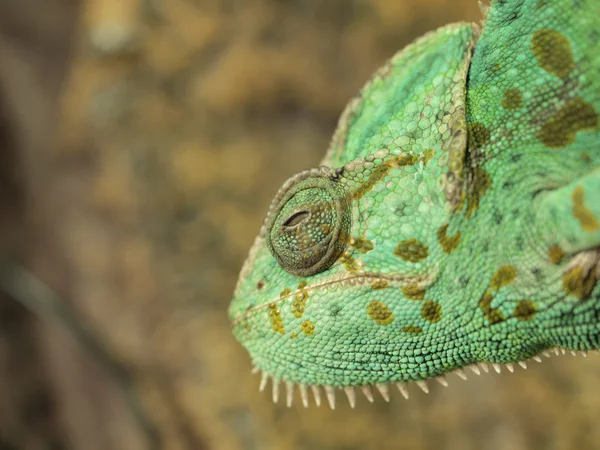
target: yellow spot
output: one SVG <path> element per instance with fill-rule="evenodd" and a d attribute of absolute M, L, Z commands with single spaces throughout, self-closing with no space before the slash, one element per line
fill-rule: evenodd
<path fill-rule="evenodd" d="M 374 290 L 379 290 L 384 289 L 388 287 L 388 281 L 386 280 L 377 280 L 371 284 L 371 288 Z"/>
<path fill-rule="evenodd" d="M 299 337 L 299 333 L 297 332 L 291 332 L 290 335 L 290 339 L 295 339 Z"/>
<path fill-rule="evenodd" d="M 544 28 L 534 33 L 532 40 L 532 51 L 538 63 L 542 69 L 559 77 L 564 78 L 575 68 L 575 64 L 569 40 L 563 35 L 555 30 Z"/>
<path fill-rule="evenodd" d="M 372 241 L 369 240 L 364 238 L 351 238 L 350 243 L 351 246 L 353 247 L 358 251 L 362 253 L 366 253 L 372 250 L 373 250 L 374 246 L 372 242 Z"/>
<path fill-rule="evenodd" d="M 514 89 L 509 89 L 504 92 L 503 98 L 501 102 L 501 106 L 506 109 L 511 110 L 518 109 L 522 107 L 522 95 L 518 89 L 512 88 Z"/>
<path fill-rule="evenodd" d="M 554 264 L 559 264 L 562 260 L 565 254 L 563 250 L 557 245 L 552 245 L 549 249 L 548 253 L 548 257 L 551 263 Z"/>
<path fill-rule="evenodd" d="M 582 300 L 589 298 L 590 295 L 595 286 L 597 279 L 594 268 L 585 272 L 582 267 L 576 266 L 568 272 L 563 275 L 563 288 L 566 293 Z"/>
<path fill-rule="evenodd" d="M 422 306 L 421 312 L 421 316 L 426 320 L 433 324 L 438 322 L 441 318 L 442 314 L 442 308 L 440 304 L 436 302 L 430 300 L 426 300 Z"/>
<path fill-rule="evenodd" d="M 286 288 L 280 292 L 280 299 L 286 298 L 287 297 L 291 294 L 291 290 L 288 288 Z"/>
<path fill-rule="evenodd" d="M 346 252 L 344 252 L 340 257 L 339 261 L 340 260 L 344 265 L 346 270 L 351 273 L 355 272 L 359 270 L 360 270 L 360 266 L 355 260 L 350 253 Z"/>
<path fill-rule="evenodd" d="M 492 294 L 489 287 L 484 293 L 478 304 L 479 307 L 483 312 L 489 323 L 493 324 L 501 322 L 505 320 L 503 313 L 497 308 L 491 306 L 493 299 Z"/>
<path fill-rule="evenodd" d="M 489 131 L 483 123 L 477 122 L 472 123 L 467 123 L 467 143 L 468 149 L 473 150 L 479 149 L 488 143 L 490 138 L 490 134 Z"/>
<path fill-rule="evenodd" d="M 509 265 L 505 265 L 500 267 L 495 273 L 492 278 L 489 286 L 493 289 L 498 290 L 502 287 L 511 284 L 515 280 L 516 276 L 516 271 L 514 266 Z"/>
<path fill-rule="evenodd" d="M 414 334 L 418 334 L 422 333 L 422 328 L 411 324 L 402 328 L 402 331 L 405 332 Z"/>
<path fill-rule="evenodd" d="M 274 303 L 271 303 L 268 308 L 268 313 L 272 326 L 273 331 L 283 334 L 285 333 L 284 325 L 278 305 Z"/>
<path fill-rule="evenodd" d="M 306 303 L 309 294 L 305 291 L 301 291 L 295 295 L 292 305 L 292 311 L 293 315 L 297 318 L 301 318 L 305 311 Z"/>
<path fill-rule="evenodd" d="M 597 220 L 594 216 L 591 210 L 584 205 L 584 190 L 583 186 L 577 186 L 572 193 L 573 209 L 573 214 L 580 223 L 581 226 L 584 231 L 591 232 L 598 230 L 600 228 Z"/>
<path fill-rule="evenodd" d="M 428 255 L 428 247 L 423 243 L 413 238 L 411 238 L 397 244 L 397 245 L 394 251 L 394 254 L 404 260 L 410 262 L 418 262 L 424 260 Z"/>
<path fill-rule="evenodd" d="M 394 316 L 391 310 L 385 304 L 381 302 L 376 300 L 372 300 L 367 307 L 367 313 L 370 318 L 378 324 L 381 325 L 386 326 L 390 324 L 394 321 Z"/>
<path fill-rule="evenodd" d="M 315 326 L 311 321 L 307 320 L 303 322 L 302 321 L 301 327 L 302 331 L 305 335 L 309 336 L 313 334 L 315 329 Z"/>
<path fill-rule="evenodd" d="M 407 299 L 414 300 L 423 300 L 426 293 L 425 289 L 424 289 L 415 283 L 409 283 L 401 288 L 403 294 Z"/>
<path fill-rule="evenodd" d="M 298 285 L 299 292 L 295 295 L 292 304 L 292 312 L 296 318 L 301 318 L 305 311 L 306 303 L 309 296 L 307 290 L 306 292 L 307 283 L 305 280 L 301 280 Z"/>
<path fill-rule="evenodd" d="M 517 304 L 514 310 L 512 315 L 522 321 L 527 321 L 531 319 L 537 311 L 535 303 L 530 300 L 526 299 L 527 300 L 520 300 Z"/>
<path fill-rule="evenodd" d="M 488 173 L 482 167 L 476 167 L 473 171 L 473 178 L 468 195 L 468 204 L 466 213 L 466 217 L 469 218 L 479 207 L 481 200 L 489 188 L 491 187 L 492 181 Z"/>
<path fill-rule="evenodd" d="M 443 250 L 447 254 L 452 253 L 457 247 L 461 238 L 461 234 L 458 230 L 451 238 L 447 234 L 448 224 L 443 224 L 438 230 L 437 235 L 438 241 Z"/>
<path fill-rule="evenodd" d="M 598 116 L 593 106 L 585 101 L 580 97 L 575 97 L 567 102 L 555 112 L 541 128 L 538 133 L 538 137 L 545 146 L 552 148 L 559 148 L 564 147 L 574 142 L 578 131 L 585 130 L 593 130 L 598 128 Z"/>

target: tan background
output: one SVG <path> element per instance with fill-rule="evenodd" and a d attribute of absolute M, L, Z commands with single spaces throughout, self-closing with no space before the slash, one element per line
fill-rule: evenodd
<path fill-rule="evenodd" d="M 89 325 L 125 375 L 88 350 L 81 351 L 65 331 L 48 320 L 38 321 L 7 296 L 0 297 L 0 449 L 136 450 L 145 448 L 242 450 L 277 449 L 549 449 L 600 448 L 600 356 L 553 358 L 512 374 L 474 376 L 467 382 L 451 375 L 449 388 L 434 386 L 428 396 L 412 388 L 409 402 L 394 391 L 392 403 L 359 401 L 355 411 L 342 402 L 337 410 L 272 405 L 268 395 L 258 394 L 258 378 L 251 375 L 249 358 L 230 333 L 225 314 L 239 269 L 259 228 L 271 198 L 281 183 L 295 172 L 318 165 L 342 107 L 379 64 L 418 35 L 451 21 L 480 19 L 475 0 L 287 0 L 89 0 L 80 4 L 67 0 L 24 0 L 0 3 L 0 143 L 5 150 L 1 173 L 1 249 L 14 260 L 25 264 L 64 298 L 82 323 Z"/>

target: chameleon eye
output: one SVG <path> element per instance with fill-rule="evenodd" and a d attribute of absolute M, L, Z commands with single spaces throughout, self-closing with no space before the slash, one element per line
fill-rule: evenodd
<path fill-rule="evenodd" d="M 266 240 L 268 247 L 283 270 L 298 276 L 309 276 L 325 270 L 337 260 L 347 246 L 351 221 L 351 214 L 349 201 L 340 186 L 330 178 L 322 177 L 310 177 L 291 184 L 287 183 L 270 213 L 266 226 Z"/>
<path fill-rule="evenodd" d="M 286 227 L 294 227 L 298 225 L 303 221 L 311 215 L 308 211 L 301 211 L 291 215 L 284 223 L 283 226 Z"/>

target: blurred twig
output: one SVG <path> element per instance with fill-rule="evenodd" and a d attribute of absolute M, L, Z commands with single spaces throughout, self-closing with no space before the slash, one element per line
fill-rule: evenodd
<path fill-rule="evenodd" d="M 101 340 L 95 336 L 93 331 L 80 320 L 60 297 L 44 283 L 24 268 L 8 260 L 0 255 L 0 289 L 12 298 L 20 303 L 42 320 L 52 324 L 63 331 L 80 345 L 84 352 L 92 357 L 109 375 L 116 383 L 129 409 L 143 431 L 149 443 L 149 449 L 158 450 L 162 448 L 160 435 L 155 425 L 145 412 L 134 390 L 132 377 L 129 370 L 109 352 L 107 348 L 103 346 Z"/>

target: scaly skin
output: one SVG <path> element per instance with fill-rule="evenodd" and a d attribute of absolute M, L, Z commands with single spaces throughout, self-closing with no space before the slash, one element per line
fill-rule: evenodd
<path fill-rule="evenodd" d="M 595 0 L 498 0 L 492 4 L 482 30 L 471 24 L 451 25 L 425 36 L 392 58 L 347 106 L 321 168 L 304 172 L 288 180 L 277 195 L 242 271 L 229 312 L 235 335 L 248 350 L 257 369 L 273 379 L 276 398 L 280 379 L 289 383 L 288 404 L 296 382 L 306 403 L 306 386 L 323 386 L 332 404 L 334 387 L 344 387 L 354 403 L 353 386 L 378 386 L 386 398 L 386 383 L 393 383 L 420 382 L 478 363 L 507 363 L 524 361 L 553 346 L 580 351 L 600 348 L 600 142 L 598 114 L 600 101 L 600 3 Z"/>

